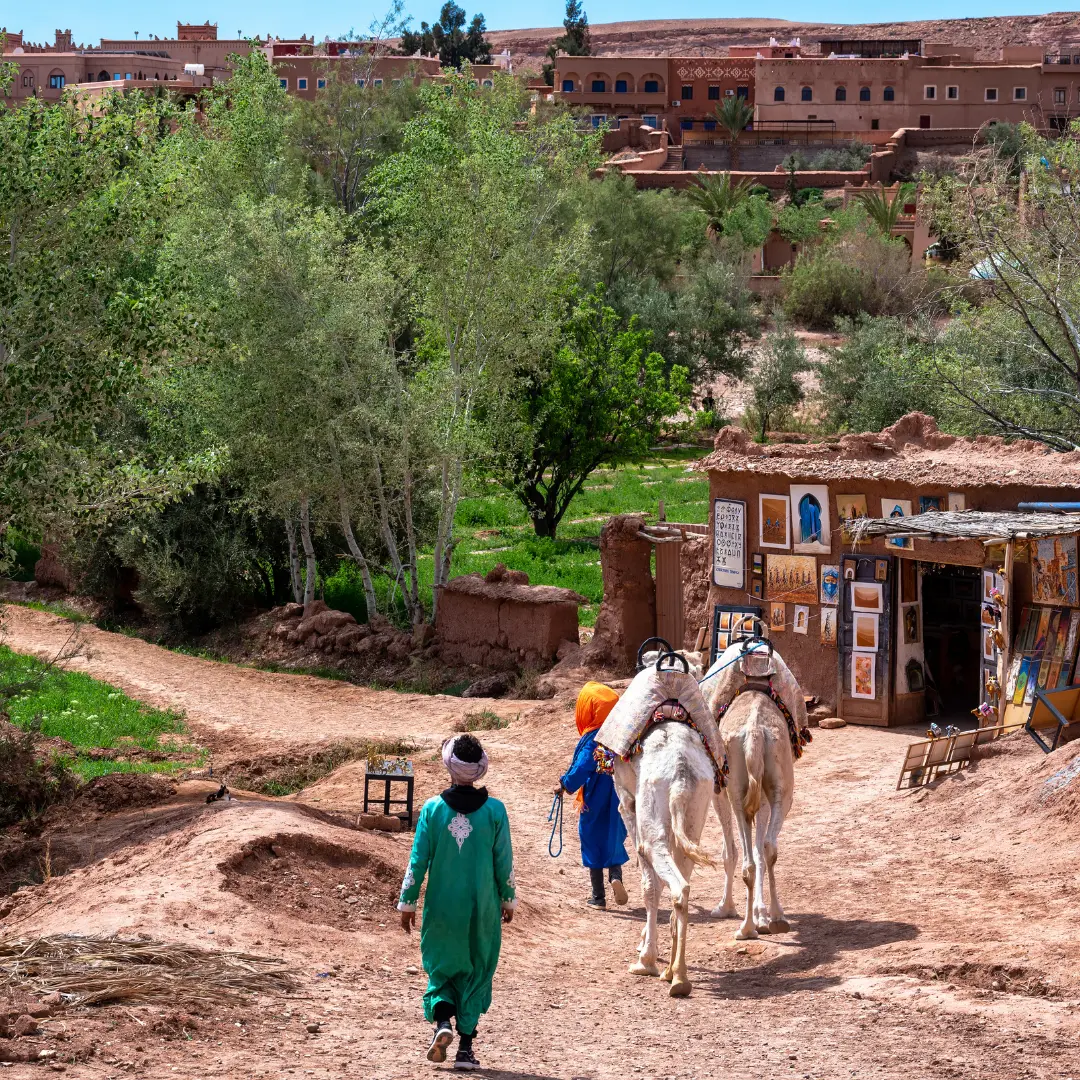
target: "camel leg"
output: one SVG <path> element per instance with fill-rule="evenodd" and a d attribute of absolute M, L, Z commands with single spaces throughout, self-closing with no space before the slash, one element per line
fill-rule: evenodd
<path fill-rule="evenodd" d="M 692 986 L 687 974 L 686 951 L 688 928 L 689 885 L 681 897 L 674 903 L 673 922 L 677 935 L 673 943 L 673 976 L 669 993 L 673 997 L 686 997 L 690 995 Z"/>
<path fill-rule="evenodd" d="M 755 897 L 753 917 L 758 933 L 769 933 L 769 917 L 765 889 L 766 858 L 765 853 L 767 832 L 771 817 L 768 805 L 763 803 L 756 816 L 755 825 Z"/>
<path fill-rule="evenodd" d="M 665 840 L 654 842 L 649 854 L 656 874 L 667 887 L 672 899 L 671 929 L 672 935 L 671 959 L 661 977 L 672 983 L 671 996 L 688 996 L 692 988 L 686 976 L 685 953 L 685 937 L 689 904 L 689 867 L 683 868 Z M 680 968 L 679 953 L 681 947 L 683 955 Z"/>
<path fill-rule="evenodd" d="M 642 933 L 638 960 L 630 966 L 629 972 L 633 974 L 657 977 L 660 973 L 657 963 L 658 911 L 661 887 L 659 878 L 644 853 L 639 851 L 642 870 L 642 889 L 646 913 L 646 923 Z"/>
<path fill-rule="evenodd" d="M 757 939 L 758 933 L 754 924 L 753 913 L 755 890 L 755 877 L 754 846 L 752 832 L 752 824 L 742 806 L 742 793 L 735 793 L 733 789 L 729 788 L 732 793 L 730 799 L 731 805 L 739 833 L 742 850 L 742 877 L 747 890 L 746 905 L 743 921 L 735 936 L 737 940 Z"/>
<path fill-rule="evenodd" d="M 771 805 L 769 825 L 765 836 L 763 856 L 767 868 L 769 884 L 769 899 L 768 912 L 770 933 L 787 933 L 790 927 L 778 897 L 775 879 L 775 865 L 778 854 L 777 840 L 785 817 L 785 809 L 779 797 Z"/>
<path fill-rule="evenodd" d="M 666 982 L 671 983 L 675 974 L 675 965 L 677 952 L 679 931 L 676 907 L 673 905 L 669 920 L 669 925 L 671 936 L 671 946 L 669 956 L 669 962 L 661 974 L 661 979 Z"/>
<path fill-rule="evenodd" d="M 730 807 L 725 793 L 722 791 L 713 795 L 713 805 L 722 828 L 724 837 L 723 858 L 725 881 L 722 900 L 711 912 L 712 916 L 720 918 L 737 918 L 737 910 L 733 897 L 734 866 L 736 854 Z"/>

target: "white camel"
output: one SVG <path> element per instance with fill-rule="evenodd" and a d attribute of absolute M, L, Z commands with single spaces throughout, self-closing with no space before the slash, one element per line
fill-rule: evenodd
<path fill-rule="evenodd" d="M 768 693 L 769 682 L 794 719 L 798 732 L 807 728 L 807 714 L 801 689 L 781 657 L 763 642 L 744 651 L 742 642 L 732 645 L 712 666 L 701 687 L 712 718 L 717 718 L 721 708 L 727 707 L 718 722 L 728 759 L 727 799 L 720 793 L 713 802 L 724 832 L 725 885 L 723 898 L 712 914 L 725 917 L 736 915 L 732 894 L 734 859 L 731 812 L 737 824 L 742 848 L 742 876 L 748 893 L 743 921 L 735 936 L 739 939 L 755 938 L 761 933 L 783 933 L 791 929 L 778 896 L 775 875 L 779 833 L 793 801 L 795 756 L 787 719 Z M 768 902 L 765 897 L 764 880 L 767 871 L 769 887 Z"/>
<path fill-rule="evenodd" d="M 687 974 L 686 951 L 691 873 L 696 865 L 710 865 L 714 862 L 699 843 L 713 794 L 716 774 L 704 737 L 722 762 L 722 743 L 693 677 L 680 672 L 645 670 L 634 680 L 597 735 L 597 742 L 625 755 L 631 747 L 629 734 L 651 725 L 633 741 L 633 750 L 625 759 L 615 756 L 613 776 L 626 828 L 640 859 L 646 923 L 641 936 L 638 959 L 629 969 L 632 974 L 658 976 L 670 982 L 671 997 L 689 996 L 692 987 Z M 670 961 L 662 974 L 658 966 L 658 912 L 661 890 L 666 885 L 672 897 Z M 685 722 L 684 716 L 692 717 L 698 731 Z"/>

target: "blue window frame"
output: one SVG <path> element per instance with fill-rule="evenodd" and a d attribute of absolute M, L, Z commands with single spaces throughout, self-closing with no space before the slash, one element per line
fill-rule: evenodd
<path fill-rule="evenodd" d="M 591 93 L 604 93 L 606 90 L 606 82 L 602 79 L 598 79 L 596 80 L 592 80 L 591 85 Z"/>
<path fill-rule="evenodd" d="M 749 86 L 738 86 L 736 90 L 736 96 L 744 99 L 748 99 L 749 93 Z"/>
<path fill-rule="evenodd" d="M 883 100 L 887 102 L 892 102 L 895 98 L 895 92 L 893 86 L 886 86 L 883 91 Z"/>
<path fill-rule="evenodd" d="M 808 86 L 801 87 L 801 100 L 804 102 L 812 102 L 813 96 L 812 88 Z"/>
<path fill-rule="evenodd" d="M 785 90 L 783 86 L 774 87 L 774 101 L 779 102 L 783 102 L 785 99 Z"/>
<path fill-rule="evenodd" d="M 325 89 L 327 84 L 327 83 L 325 78 L 319 78 L 317 81 L 317 89 Z"/>
<path fill-rule="evenodd" d="M 645 80 L 644 85 L 644 92 L 652 94 L 659 93 L 659 84 L 658 80 Z"/>
<path fill-rule="evenodd" d="M 714 120 L 705 120 L 703 123 L 703 127 L 705 131 L 715 131 L 718 123 Z"/>
<path fill-rule="evenodd" d="M 846 88 L 841 86 L 836 88 L 835 95 L 835 100 L 838 102 L 842 102 L 846 101 Z"/>
<path fill-rule="evenodd" d="M 574 92 L 574 82 L 570 79 L 564 79 L 562 82 L 562 92 L 569 93 Z"/>
<path fill-rule="evenodd" d="M 623 79 L 617 79 L 615 82 L 615 93 L 628 93 L 627 85 L 627 81 Z"/>
<path fill-rule="evenodd" d="M 693 130 L 693 119 L 680 119 L 680 126 L 681 130 Z"/>
<path fill-rule="evenodd" d="M 859 100 L 862 102 L 867 102 L 871 101 L 871 92 L 869 87 L 861 87 L 859 91 Z"/>

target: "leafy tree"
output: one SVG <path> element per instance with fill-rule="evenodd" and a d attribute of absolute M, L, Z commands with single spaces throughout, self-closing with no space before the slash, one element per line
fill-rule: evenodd
<path fill-rule="evenodd" d="M 570 56 L 591 56 L 591 48 L 588 19 L 580 0 L 567 0 L 564 21 L 564 34 L 557 38 L 549 47 L 546 54 L 547 58 L 542 68 L 544 78 L 549 86 L 553 85 L 556 56 L 561 52 Z"/>
<path fill-rule="evenodd" d="M 662 356 L 649 350 L 650 334 L 640 329 L 635 318 L 625 325 L 614 310 L 603 303 L 603 287 L 598 287 L 590 294 L 576 296 L 561 334 L 561 344 L 548 366 L 522 377 L 519 391 L 513 396 L 513 423 L 504 429 L 496 476 L 525 506 L 538 536 L 553 537 L 570 503 L 594 469 L 604 462 L 614 465 L 641 459 L 658 435 L 662 424 L 689 400 L 689 387 L 684 368 L 667 366 Z"/>
<path fill-rule="evenodd" d="M 715 114 L 720 125 L 728 135 L 731 171 L 737 171 L 739 163 L 739 148 L 738 141 L 742 134 L 753 119 L 754 111 L 746 99 L 736 95 L 725 98 L 721 105 L 716 107 Z"/>
<path fill-rule="evenodd" d="M 891 235 L 903 211 L 903 207 L 914 195 L 916 188 L 914 183 L 907 182 L 899 184 L 895 193 L 890 200 L 883 183 L 878 188 L 858 192 L 857 196 L 870 222 L 886 237 Z"/>
<path fill-rule="evenodd" d="M 419 32 L 405 30 L 402 34 L 400 52 L 405 55 L 437 56 L 444 66 L 460 69 L 464 63 L 489 64 L 491 60 L 491 45 L 485 38 L 486 26 L 483 14 L 476 13 L 466 27 L 467 13 L 453 0 L 447 0 L 441 9 L 439 19 L 432 25 L 422 21 Z"/>
<path fill-rule="evenodd" d="M 758 441 L 764 443 L 775 420 L 803 400 L 805 392 L 797 377 L 809 368 L 804 348 L 794 333 L 781 324 L 768 338 L 760 350 L 750 378 L 751 400 L 748 416 L 756 423 Z"/>

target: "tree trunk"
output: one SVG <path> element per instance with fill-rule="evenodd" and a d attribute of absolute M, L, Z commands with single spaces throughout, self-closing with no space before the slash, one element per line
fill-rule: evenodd
<path fill-rule="evenodd" d="M 553 520 L 553 516 L 550 512 L 546 512 L 540 516 L 532 518 L 532 523 L 534 528 L 534 532 L 537 537 L 547 537 L 554 538 L 557 530 L 557 522 Z"/>
<path fill-rule="evenodd" d="M 305 555 L 306 570 L 303 601 L 306 607 L 314 600 L 317 571 L 316 558 L 311 536 L 309 506 L 309 497 L 305 494 L 300 501 L 301 539 Z"/>
<path fill-rule="evenodd" d="M 302 585 L 296 535 L 295 527 L 291 517 L 291 509 L 290 516 L 285 517 L 285 526 L 288 540 L 289 552 L 290 578 L 294 603 L 302 603 Z"/>
<path fill-rule="evenodd" d="M 733 136 L 730 148 L 730 171 L 734 172 L 738 170 L 739 162 L 738 136 Z"/>
<path fill-rule="evenodd" d="M 376 599 L 368 564 L 355 538 L 351 524 L 350 516 L 344 492 L 340 493 L 341 524 L 350 553 L 359 567 L 361 573 L 368 616 L 368 621 L 377 612 Z"/>

